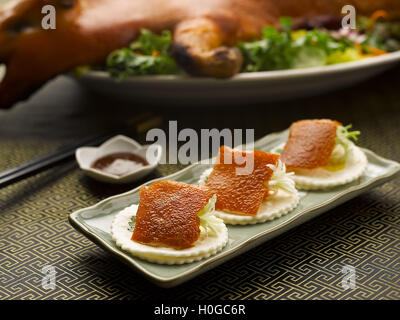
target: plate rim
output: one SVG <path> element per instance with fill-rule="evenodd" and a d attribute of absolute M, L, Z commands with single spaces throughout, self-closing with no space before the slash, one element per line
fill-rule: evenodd
<path fill-rule="evenodd" d="M 213 82 L 219 84 L 235 84 L 243 82 L 274 80 L 282 80 L 317 76 L 320 75 L 330 75 L 342 72 L 346 72 L 355 71 L 360 69 L 377 67 L 381 65 L 400 62 L 400 50 L 379 56 L 364 58 L 359 60 L 329 65 L 315 67 L 296 69 L 289 69 L 272 71 L 246 72 L 240 73 L 228 79 L 220 79 L 209 77 L 195 77 L 187 75 L 150 75 L 136 76 L 128 77 L 119 83 L 144 82 L 168 83 L 177 82 L 185 82 L 185 84 L 193 84 Z M 119 82 L 106 71 L 100 70 L 88 70 L 78 77 L 73 71 L 67 75 L 78 80 L 91 79 L 112 80 Z"/>
<path fill-rule="evenodd" d="M 232 254 L 238 251 L 263 237 L 288 225 L 304 215 L 309 214 L 323 207 L 335 202 L 343 197 L 379 184 L 380 181 L 383 184 L 400 173 L 400 162 L 385 158 L 368 149 L 360 147 L 362 151 L 384 162 L 389 163 L 393 166 L 386 174 L 378 176 L 362 184 L 351 186 L 347 188 L 330 199 L 305 210 L 297 215 L 278 225 L 255 235 L 249 238 L 236 247 L 220 253 L 201 261 L 199 265 L 191 269 L 170 277 L 164 277 L 156 275 L 148 271 L 121 249 L 112 247 L 98 235 L 94 232 L 89 230 L 84 224 L 78 221 L 79 215 L 83 212 L 94 209 L 110 201 L 133 194 L 138 192 L 143 185 L 170 179 L 182 174 L 201 164 L 201 162 L 197 162 L 167 176 L 162 177 L 150 180 L 139 186 L 126 192 L 112 196 L 102 200 L 91 206 L 80 209 L 70 214 L 68 217 L 70 224 L 77 230 L 83 234 L 97 245 L 110 252 L 124 262 L 134 267 L 135 271 L 138 271 L 148 279 L 157 284 L 165 287 L 172 286 L 175 282 L 182 281 L 187 277 L 207 267 L 214 262 Z M 254 144 L 282 135 L 289 129 L 283 131 L 269 134 L 258 140 Z"/>

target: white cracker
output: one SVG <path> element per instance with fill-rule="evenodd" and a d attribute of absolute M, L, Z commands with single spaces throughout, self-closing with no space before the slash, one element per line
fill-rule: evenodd
<path fill-rule="evenodd" d="M 290 193 L 280 190 L 275 194 L 270 196 L 265 199 L 260 207 L 258 212 L 256 216 L 242 215 L 232 214 L 225 212 L 215 210 L 215 215 L 223 220 L 227 224 L 242 224 L 240 225 L 262 223 L 268 221 L 278 218 L 292 211 L 298 205 L 300 198 L 298 192 L 294 193 Z"/>
<path fill-rule="evenodd" d="M 258 212 L 255 216 L 232 214 L 225 212 L 216 210 L 215 215 L 223 220 L 225 224 L 230 224 L 234 225 L 239 224 L 243 225 L 261 223 L 278 218 L 290 212 L 295 208 L 296 208 L 300 200 L 298 192 L 292 194 L 284 191 L 285 190 L 280 190 L 275 194 L 270 196 L 265 199 L 260 207 Z M 199 179 L 198 184 L 201 185 L 205 185 L 208 177 L 214 168 L 209 168 L 203 172 Z"/>
<path fill-rule="evenodd" d="M 363 151 L 355 145 L 352 146 L 346 165 L 343 169 L 336 171 L 329 171 L 322 168 L 296 170 L 296 174 L 292 177 L 296 184 L 296 188 L 304 190 L 322 190 L 327 189 L 352 182 L 361 177 L 367 166 L 368 161 Z"/>
<path fill-rule="evenodd" d="M 181 250 L 165 247 L 155 247 L 141 244 L 131 240 L 132 235 L 132 231 L 129 231 L 129 223 L 132 217 L 136 215 L 138 205 L 133 205 L 123 210 L 115 217 L 111 227 L 112 238 L 119 247 L 133 255 L 148 261 L 163 264 L 180 264 L 189 263 L 203 259 L 215 254 L 220 251 L 228 243 L 228 231 L 221 219 L 221 230 L 216 237 L 201 235 L 193 247 Z"/>

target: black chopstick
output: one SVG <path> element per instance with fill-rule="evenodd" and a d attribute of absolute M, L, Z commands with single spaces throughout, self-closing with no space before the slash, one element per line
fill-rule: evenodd
<path fill-rule="evenodd" d="M 39 157 L 24 163 L 13 168 L 0 173 L 0 188 L 4 187 L 36 174 L 42 171 L 52 167 L 57 164 L 67 160 L 73 157 L 76 149 L 82 146 L 96 146 L 100 144 L 116 134 L 107 134 L 104 135 L 87 138 L 77 143 L 65 146 Z"/>

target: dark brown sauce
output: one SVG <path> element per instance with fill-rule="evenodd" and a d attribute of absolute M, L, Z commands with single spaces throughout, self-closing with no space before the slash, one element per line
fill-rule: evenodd
<path fill-rule="evenodd" d="M 133 153 L 127 152 L 121 152 L 117 153 L 112 153 L 97 159 L 92 163 L 91 167 L 95 169 L 100 170 L 107 173 L 118 176 L 122 176 L 138 170 L 143 167 L 149 165 L 148 161 L 143 157 L 139 155 Z"/>

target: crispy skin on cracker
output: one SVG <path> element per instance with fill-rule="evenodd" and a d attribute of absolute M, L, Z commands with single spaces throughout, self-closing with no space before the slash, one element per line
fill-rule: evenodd
<path fill-rule="evenodd" d="M 241 151 L 232 149 L 223 145 L 219 150 L 218 161 L 214 166 L 213 170 L 208 179 L 206 185 L 212 193 L 217 193 L 216 210 L 224 211 L 235 214 L 250 215 L 256 215 L 263 200 L 268 194 L 268 189 L 266 182 L 271 178 L 273 171 L 266 164 L 271 164 L 276 165 L 279 158 L 278 155 L 260 151 L 254 151 L 254 169 L 251 174 L 243 175 L 238 175 L 236 169 L 245 165 L 238 165 L 234 160 L 234 155 L 238 154 L 244 157 L 247 153 Z M 223 159 L 231 159 L 230 163 Z"/>
<path fill-rule="evenodd" d="M 136 217 L 136 224 L 131 240 L 153 246 L 166 246 L 178 249 L 183 249 L 192 247 L 200 235 L 200 220 L 198 216 L 199 211 L 206 205 L 212 196 L 206 187 L 195 186 L 173 181 L 165 181 L 161 182 L 157 182 L 148 187 L 142 187 L 140 191 L 140 201 Z"/>
<path fill-rule="evenodd" d="M 284 149 L 281 154 L 281 160 L 284 162 L 288 169 L 294 169 L 298 168 L 307 169 L 312 169 L 327 166 L 329 162 L 330 157 L 335 145 L 336 131 L 338 126 L 342 125 L 341 123 L 327 119 L 321 119 L 317 120 L 303 120 L 293 123 L 290 128 L 289 138 L 285 145 Z"/>

